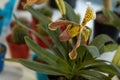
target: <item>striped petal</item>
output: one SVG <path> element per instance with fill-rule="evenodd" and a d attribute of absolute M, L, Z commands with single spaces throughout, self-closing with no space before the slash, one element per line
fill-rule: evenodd
<path fill-rule="evenodd" d="M 93 8 L 90 7 L 90 4 L 89 4 L 85 14 L 85 16 L 81 25 L 85 26 L 87 23 L 88 22 L 91 20 L 92 20 L 96 18 L 95 11 L 91 9 Z"/>
<path fill-rule="evenodd" d="M 76 26 L 74 27 L 69 30 L 68 31 L 69 34 L 73 37 L 77 36 L 81 27 L 80 26 Z"/>
<path fill-rule="evenodd" d="M 71 24 L 76 24 L 74 22 L 66 20 L 57 20 L 57 21 L 50 23 L 48 27 L 50 30 L 57 30 L 55 29 L 62 27 L 60 26 L 65 26 Z"/>

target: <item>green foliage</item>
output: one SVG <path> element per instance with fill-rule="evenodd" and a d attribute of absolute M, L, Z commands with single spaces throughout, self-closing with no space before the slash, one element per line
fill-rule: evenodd
<path fill-rule="evenodd" d="M 120 30 L 120 16 L 119 16 L 115 13 L 112 11 L 105 9 L 103 9 L 103 12 L 107 19 L 108 20 L 104 23 L 110 25 L 111 25 L 117 29 Z"/>
<path fill-rule="evenodd" d="M 99 35 L 93 39 L 89 45 L 93 45 L 96 46 L 101 54 L 105 52 L 112 51 L 116 49 L 117 47 L 117 43 L 112 39 L 108 36 L 103 34 L 101 35 Z"/>
<path fill-rule="evenodd" d="M 71 21 L 73 21 L 77 23 L 79 23 L 80 19 L 79 20 L 79 15 L 78 17 L 72 8 L 69 4 L 65 2 L 67 12 L 66 13 L 66 18 Z"/>
<path fill-rule="evenodd" d="M 51 9 L 48 7 L 43 7 L 39 9 L 36 9 L 41 13 L 48 17 L 52 17 L 53 13 Z"/>
<path fill-rule="evenodd" d="M 116 53 L 113 58 L 112 62 L 117 65 L 120 66 L 120 45 L 117 49 Z"/>
<path fill-rule="evenodd" d="M 6 59 L 7 61 L 11 61 L 18 62 L 29 68 L 38 72 L 41 72 L 50 75 L 56 75 L 63 76 L 68 80 L 77 80 L 77 78 L 84 78 L 90 80 L 110 80 L 110 76 L 109 75 L 113 75 L 112 76 L 120 74 L 120 68 L 113 64 L 113 63 L 102 60 L 96 59 L 104 52 L 114 50 L 117 46 L 115 42 L 109 37 L 105 35 L 101 35 L 95 38 L 91 43 L 87 45 L 83 43 L 76 49 L 77 55 L 77 57 L 73 60 L 69 58 L 69 54 L 68 56 L 70 50 L 74 44 L 72 41 L 76 41 L 76 36 L 75 38 L 70 41 L 62 42 L 60 41 L 58 36 L 59 36 L 61 32 L 60 29 L 55 30 L 57 31 L 52 31 L 48 29 L 48 24 L 52 22 L 52 21 L 42 14 L 32 8 L 28 6 L 28 7 L 25 8 L 34 15 L 33 16 L 40 20 L 42 25 L 43 25 L 41 29 L 43 29 L 51 38 L 53 42 L 53 45 L 49 45 L 49 50 L 47 50 L 43 48 L 34 42 L 31 38 L 27 37 L 25 37 L 25 41 L 30 48 L 37 54 L 38 58 L 44 61 L 46 63 L 33 61 L 32 60 L 16 59 Z M 66 7 L 66 11 L 68 12 L 70 12 L 63 16 L 68 20 L 73 21 L 77 23 L 79 23 L 79 21 L 76 16 L 76 15 L 70 6 L 65 2 Z M 15 18 L 17 22 L 25 27 L 17 18 Z M 40 36 L 42 38 L 43 38 L 41 34 Z M 48 44 L 50 44 L 49 41 Z M 35 33 L 34 30 L 33 32 Z M 82 36 L 81 38 L 83 38 Z M 106 75 L 107 73 L 108 75 Z"/>

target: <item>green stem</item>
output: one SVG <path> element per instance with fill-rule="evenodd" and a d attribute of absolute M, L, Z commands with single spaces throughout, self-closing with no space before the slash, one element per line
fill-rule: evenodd
<path fill-rule="evenodd" d="M 103 0 L 104 6 L 105 9 L 112 10 L 112 4 L 111 0 Z"/>

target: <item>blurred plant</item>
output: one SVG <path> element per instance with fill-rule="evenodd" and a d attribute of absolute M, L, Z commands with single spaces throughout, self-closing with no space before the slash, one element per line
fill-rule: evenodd
<path fill-rule="evenodd" d="M 0 54 L 2 54 L 5 50 L 5 49 L 1 44 L 0 46 Z"/>
<path fill-rule="evenodd" d="M 24 6 L 24 7 L 28 6 L 32 6 L 34 4 L 39 4 L 49 1 L 47 0 L 27 0 L 25 5 Z"/>
<path fill-rule="evenodd" d="M 12 29 L 12 33 L 11 42 L 12 42 L 16 44 L 25 44 L 24 36 L 25 38 L 25 36 L 29 36 L 28 30 L 24 28 L 16 22 L 14 22 L 13 25 Z M 28 22 L 26 20 L 22 19 L 20 19 L 22 23 L 26 23 L 27 25 Z"/>
<path fill-rule="evenodd" d="M 39 12 L 50 18 L 52 17 L 53 13 L 53 11 L 51 10 L 52 9 L 47 6 L 44 6 L 46 7 L 42 7 L 41 9 L 38 9 Z"/>
<path fill-rule="evenodd" d="M 120 7 L 120 0 L 117 0 L 116 8 L 117 6 L 117 8 Z"/>
<path fill-rule="evenodd" d="M 89 21 L 94 19 L 95 18 L 95 14 L 93 10 L 91 9 L 90 5 L 88 5 L 83 21 L 79 25 L 79 21 L 77 17 L 77 16 L 69 4 L 68 4 L 62 0 L 56 0 L 56 2 L 64 19 L 65 20 L 58 20 L 54 22 L 53 22 L 47 17 L 35 10 L 31 7 L 30 6 L 26 6 L 26 9 L 30 12 L 40 21 L 43 26 L 41 26 L 44 31 L 51 37 L 53 44 L 51 45 L 43 36 L 39 34 L 39 37 L 48 45 L 49 49 L 50 50 L 47 50 L 41 47 L 37 44 L 31 39 L 29 37 L 25 37 L 25 40 L 27 44 L 37 55 L 40 60 L 44 61 L 44 63 L 42 62 L 38 62 L 29 60 L 19 59 L 7 59 L 5 60 L 11 61 L 18 62 L 29 68 L 38 72 L 41 72 L 45 74 L 51 75 L 55 75 L 63 77 L 66 80 L 79 80 L 83 79 L 88 80 L 109 80 L 115 75 L 116 75 L 120 74 L 120 70 L 119 67 L 110 62 L 103 60 L 97 59 L 102 53 L 116 49 L 117 45 L 111 38 L 105 35 L 100 35 L 94 39 L 94 40 L 87 44 L 85 43 L 84 42 L 88 40 L 90 36 L 91 31 L 90 28 L 87 28 L 86 25 Z M 24 27 L 26 27 L 25 25 L 20 22 L 17 18 L 15 18 L 18 23 Z M 60 27 L 61 27 L 64 26 L 66 27 L 65 30 L 61 31 Z M 36 32 L 30 29 L 29 30 L 36 34 Z"/>
<path fill-rule="evenodd" d="M 119 25 L 120 21 L 120 14 L 118 13 L 113 12 L 112 9 L 112 5 L 111 0 L 103 0 L 104 4 L 104 7 L 103 12 L 106 18 L 107 18 L 105 22 L 105 24 L 111 25 L 119 30 L 120 30 L 120 23 Z"/>

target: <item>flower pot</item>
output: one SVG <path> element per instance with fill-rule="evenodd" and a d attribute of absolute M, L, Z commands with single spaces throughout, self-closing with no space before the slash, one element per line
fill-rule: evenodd
<path fill-rule="evenodd" d="M 40 72 L 36 72 L 36 74 L 37 80 L 49 80 L 47 75 Z"/>
<path fill-rule="evenodd" d="M 72 8 L 75 8 L 76 4 L 76 0 L 63 0 L 65 1 L 70 5 L 71 5 Z M 55 8 L 57 8 L 57 6 L 55 2 L 55 0 L 49 0 L 49 3 L 50 7 Z"/>
<path fill-rule="evenodd" d="M 47 46 L 39 37 L 35 35 L 35 39 L 38 44 L 42 47 L 44 48 L 48 48 L 48 44 Z M 52 42 L 49 36 L 44 36 L 44 37 L 47 41 Z"/>
<path fill-rule="evenodd" d="M 20 44 L 15 44 L 11 42 L 10 43 L 11 35 L 8 35 L 6 38 L 7 42 L 11 55 L 12 58 L 20 58 L 27 59 L 29 56 L 29 49 L 27 45 L 26 44 L 22 44 L 18 45 Z"/>
<path fill-rule="evenodd" d="M 40 72 L 36 72 L 36 74 L 37 80 L 48 80 L 48 76 L 47 75 Z M 34 54 L 33 53 L 32 58 L 34 61 L 37 61 L 37 56 L 38 55 Z"/>
<path fill-rule="evenodd" d="M 2 59 L 4 59 L 6 54 L 6 46 L 4 44 L 0 43 L 0 47 L 1 45 L 4 49 L 2 52 L 1 54 L 0 52 L 0 72 L 3 70 L 4 66 L 4 61 L 1 60 Z"/>
<path fill-rule="evenodd" d="M 35 40 L 40 46 L 44 48 L 48 48 L 48 45 L 43 42 L 37 35 L 34 35 Z M 38 24 L 38 20 L 34 19 L 36 21 L 32 21 L 31 25 L 33 30 L 38 31 L 37 28 L 36 24 Z M 42 30 L 40 34 L 44 35 L 44 37 L 48 42 L 52 42 L 52 41 L 49 36 L 46 35 L 46 32 L 45 34 Z"/>
<path fill-rule="evenodd" d="M 104 19 L 106 19 L 102 12 L 102 11 L 98 12 L 97 13 L 96 18 L 94 22 L 94 37 L 96 37 L 96 36 L 101 34 L 105 34 L 109 36 L 114 40 L 117 42 L 117 41 L 119 37 L 119 30 L 118 30 L 113 26 L 105 24 L 102 23 L 106 20 Z"/>

